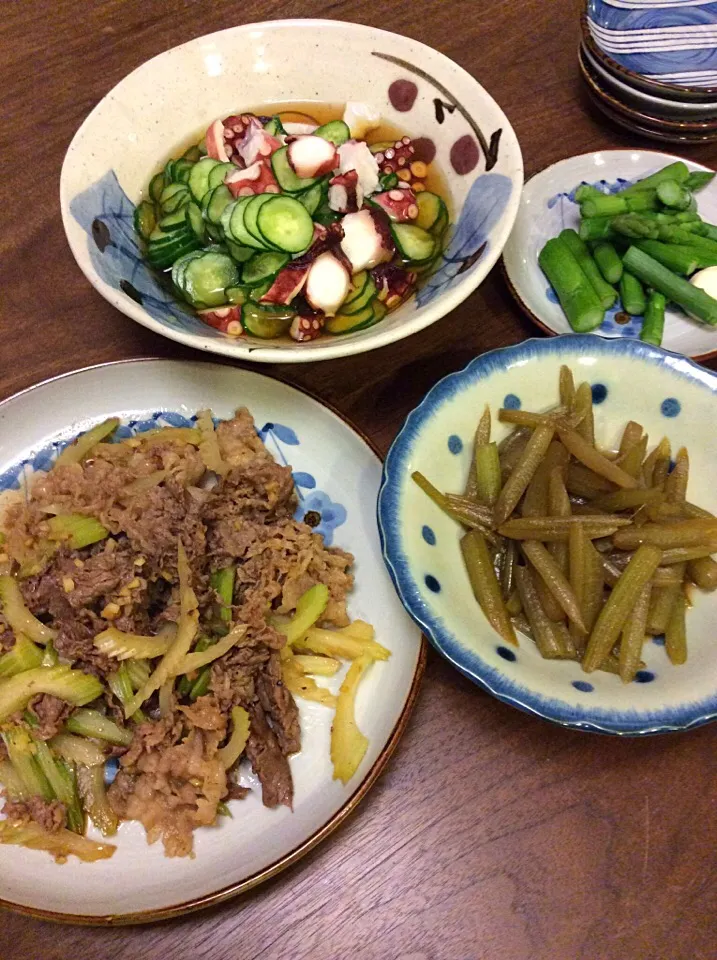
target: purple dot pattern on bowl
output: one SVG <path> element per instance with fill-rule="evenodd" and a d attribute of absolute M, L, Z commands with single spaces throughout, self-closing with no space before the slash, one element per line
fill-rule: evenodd
<path fill-rule="evenodd" d="M 497 654 L 503 659 L 508 662 L 514 662 L 517 660 L 517 656 L 515 652 L 507 647 L 501 646 L 497 646 L 496 649 Z"/>
<path fill-rule="evenodd" d="M 594 688 L 592 684 L 586 681 L 581 680 L 577 680 L 572 682 L 572 686 L 577 690 L 584 693 L 590 693 L 594 691 Z"/>
<path fill-rule="evenodd" d="M 509 393 L 504 397 L 503 404 L 504 408 L 509 409 L 516 409 L 516 410 L 521 408 L 521 401 L 519 397 L 513 393 Z"/>
<path fill-rule="evenodd" d="M 427 574 L 424 579 L 424 581 L 429 590 L 434 593 L 439 593 L 442 587 L 436 577 L 430 574 Z"/>
<path fill-rule="evenodd" d="M 681 411 L 681 406 L 678 400 L 674 398 L 666 398 L 661 405 L 661 411 L 664 416 L 670 418 L 677 417 Z"/>

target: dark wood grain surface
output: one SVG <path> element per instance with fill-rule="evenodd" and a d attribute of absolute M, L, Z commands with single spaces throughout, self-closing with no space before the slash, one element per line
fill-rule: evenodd
<path fill-rule="evenodd" d="M 655 739 L 623 741 L 569 732 L 526 716 L 482 693 L 432 653 L 414 718 L 387 771 L 356 815 L 328 841 L 296 866 L 255 892 L 213 910 L 151 927 L 108 929 L 63 928 L 9 913 L 0 915 L 1 960 L 183 960 L 192 956 L 213 960 L 395 960 L 712 960 L 717 954 L 717 775 L 715 727 Z M 113 309 L 85 282 L 66 244 L 60 217 L 57 182 L 64 153 L 80 122 L 104 94 L 131 69 L 172 45 L 238 23 L 280 16 L 323 16 L 362 22 L 411 35 L 440 49 L 474 74 L 504 108 L 521 141 L 527 177 L 562 157 L 599 148 L 651 145 L 610 126 L 592 111 L 581 88 L 576 63 L 578 0 L 412 0 L 408 2 L 202 2 L 195 0 L 5 0 L 0 19 L 0 118 L 2 223 L 0 235 L 0 398 L 56 373 L 100 361 L 149 355 L 187 357 L 192 353 L 149 332 Z M 281 375 L 333 402 L 386 451 L 403 418 L 435 381 L 481 352 L 534 335 L 495 269 L 480 289 L 449 317 L 410 339 L 361 357 L 281 369 Z M 703 164 L 717 164 L 717 145 L 680 151 Z"/>

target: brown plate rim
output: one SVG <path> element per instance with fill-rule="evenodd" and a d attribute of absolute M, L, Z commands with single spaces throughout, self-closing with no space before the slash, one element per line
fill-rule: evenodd
<path fill-rule="evenodd" d="M 673 120 L 666 118 L 653 116 L 628 105 L 609 92 L 591 71 L 589 63 L 585 59 L 582 44 L 578 51 L 578 64 L 583 79 L 595 96 L 600 98 L 616 112 L 645 125 L 652 125 L 667 132 L 704 133 L 712 134 L 717 140 L 717 118 L 705 120 Z"/>
<path fill-rule="evenodd" d="M 700 145 L 717 141 L 717 129 L 708 134 L 692 133 L 688 131 L 680 131 L 668 132 L 651 125 L 628 118 L 616 110 L 599 95 L 588 86 L 587 94 L 593 104 L 606 116 L 615 123 L 632 132 L 650 139 L 658 140 L 662 142 Z"/>
<path fill-rule="evenodd" d="M 619 75 L 632 85 L 657 95 L 661 93 L 669 99 L 679 100 L 688 99 L 694 102 L 708 101 L 717 94 L 717 87 L 685 86 L 651 80 L 636 72 L 628 69 L 608 55 L 596 42 L 590 30 L 588 22 L 589 16 L 585 10 L 580 17 L 581 33 L 589 49 L 605 67 L 609 72 Z M 693 95 L 685 98 L 685 93 Z"/>
<path fill-rule="evenodd" d="M 425 636 L 421 635 L 420 647 L 412 682 L 402 710 L 386 743 L 372 766 L 354 792 L 334 815 L 321 827 L 291 851 L 245 879 L 213 892 L 166 908 L 122 914 L 94 915 L 69 914 L 29 907 L 0 898 L 0 907 L 37 919 L 68 925 L 105 927 L 147 924 L 186 915 L 224 902 L 256 887 L 296 863 L 344 823 L 371 789 L 386 766 L 406 728 L 417 699 L 426 664 L 428 646 Z M 93 364 L 49 377 L 0 400 L 0 410 L 6 404 L 40 387 L 89 371 L 131 363 L 159 362 L 166 363 L 186 362 L 237 368 L 277 381 L 296 390 L 325 407 L 340 419 L 364 441 L 382 464 L 384 458 L 373 440 L 330 402 L 323 399 L 311 390 L 293 383 L 279 375 L 260 372 L 248 364 L 230 363 L 201 358 L 189 360 L 165 357 L 143 356 Z"/>

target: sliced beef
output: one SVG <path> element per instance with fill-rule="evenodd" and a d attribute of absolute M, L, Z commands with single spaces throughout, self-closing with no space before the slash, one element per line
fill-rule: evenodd
<path fill-rule="evenodd" d="M 250 709 L 250 735 L 247 743 L 246 754 L 262 785 L 262 797 L 264 805 L 272 808 L 282 804 L 291 808 L 293 803 L 293 784 L 289 764 L 279 745 L 278 739 L 268 724 L 264 711 L 258 703 Z"/>
<path fill-rule="evenodd" d="M 48 832 L 56 832 L 65 827 L 66 823 L 66 807 L 58 800 L 46 801 L 38 797 L 33 797 L 24 802 L 5 801 L 2 811 L 8 820 L 26 822 L 33 821 L 37 823 Z"/>
<path fill-rule="evenodd" d="M 72 710 L 72 706 L 61 699 L 48 694 L 42 694 L 33 700 L 30 705 L 30 710 L 37 718 L 40 726 L 33 728 L 33 736 L 43 740 L 49 740 L 60 732 L 64 722 Z"/>
<path fill-rule="evenodd" d="M 287 755 L 297 752 L 301 749 L 301 734 L 297 706 L 290 691 L 284 685 L 282 679 L 281 661 L 278 653 L 272 653 L 263 672 L 259 676 L 257 682 L 257 691 L 260 703 L 278 740 L 282 752 Z"/>
<path fill-rule="evenodd" d="M 272 460 L 271 456 L 257 434 L 253 419 L 249 411 L 245 408 L 239 408 L 231 420 L 220 423 L 216 429 L 217 436 L 223 459 L 233 466 L 237 466 L 257 460 Z"/>
<path fill-rule="evenodd" d="M 224 767 L 217 754 L 219 745 L 226 738 L 226 716 L 221 713 L 213 697 L 203 697 L 190 707 L 181 708 L 175 715 L 139 725 L 129 750 L 120 760 L 121 768 L 108 791 L 109 802 L 117 815 L 125 819 L 136 819 L 143 823 L 150 843 L 161 837 L 167 856 L 186 856 L 192 853 L 194 828 L 216 823 L 218 803 L 228 795 L 228 785 Z"/>

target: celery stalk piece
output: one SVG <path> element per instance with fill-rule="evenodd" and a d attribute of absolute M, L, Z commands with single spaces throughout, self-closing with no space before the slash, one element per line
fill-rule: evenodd
<path fill-rule="evenodd" d="M 103 740 L 114 745 L 129 746 L 133 736 L 132 731 L 122 728 L 111 719 L 98 711 L 86 708 L 82 708 L 73 712 L 64 725 L 69 732 L 82 736 Z"/>
<path fill-rule="evenodd" d="M 28 670 L 7 679 L 0 686 L 0 723 L 6 721 L 15 711 L 22 711 L 34 696 L 41 693 L 50 694 L 77 706 L 82 706 L 101 696 L 103 689 L 101 682 L 95 677 L 64 665 L 59 665 L 54 667 L 41 667 Z"/>
<path fill-rule="evenodd" d="M 81 462 L 98 442 L 103 440 L 115 431 L 119 425 L 119 419 L 113 417 L 102 422 L 80 436 L 72 443 L 64 449 L 55 462 L 53 469 L 62 466 Z"/>
<path fill-rule="evenodd" d="M 145 636 L 125 633 L 114 627 L 110 627 L 95 636 L 94 645 L 105 655 L 119 660 L 134 659 L 150 659 L 165 655 L 171 644 L 171 638 L 165 635 L 151 636 Z"/>
<path fill-rule="evenodd" d="M 12 575 L 1 575 L 0 580 L 0 607 L 15 636 L 22 635 L 37 643 L 45 644 L 56 636 L 56 632 L 43 624 L 35 617 L 26 606 L 17 580 Z"/>
<path fill-rule="evenodd" d="M 109 533 L 106 527 L 93 517 L 80 514 L 59 514 L 49 518 L 47 522 L 51 540 L 66 542 L 71 549 L 81 549 L 106 538 Z"/>
<path fill-rule="evenodd" d="M 85 766 L 81 764 L 77 766 L 77 781 L 83 806 L 94 825 L 102 832 L 103 836 L 112 836 L 116 834 L 118 826 L 118 818 L 110 806 L 105 789 L 104 778 L 104 768 L 100 766 Z"/>
<path fill-rule="evenodd" d="M 48 742 L 54 753 L 70 763 L 81 764 L 88 766 L 104 766 L 106 758 L 99 746 L 90 740 L 85 738 L 66 733 L 59 733 Z"/>
<path fill-rule="evenodd" d="M 0 843 L 19 845 L 32 849 L 42 850 L 53 853 L 58 859 L 73 855 L 84 861 L 90 862 L 111 857 L 117 848 L 111 844 L 100 844 L 65 829 L 51 833 L 44 830 L 38 823 L 20 823 L 6 820 L 0 822 Z"/>
<path fill-rule="evenodd" d="M 179 666 L 188 652 L 197 633 L 199 616 L 197 598 L 190 584 L 190 570 L 185 551 L 180 540 L 178 546 L 178 567 L 180 586 L 180 615 L 175 638 L 155 670 L 129 703 L 125 704 L 125 716 L 130 718 L 152 693 L 159 689 L 168 678 L 177 675 Z"/>
<path fill-rule="evenodd" d="M 42 649 L 22 635 L 18 635 L 15 640 L 14 646 L 6 653 L 0 656 L 0 678 L 8 678 L 27 670 L 41 666 L 43 658 L 43 653 Z"/>
<path fill-rule="evenodd" d="M 220 608 L 220 618 L 227 623 L 231 621 L 235 573 L 235 566 L 230 566 L 212 573 L 210 580 L 211 585 L 219 596 L 221 601 Z"/>
<path fill-rule="evenodd" d="M 226 769 L 230 769 L 238 760 L 246 747 L 250 731 L 250 718 L 248 712 L 240 707 L 233 707 L 231 713 L 233 729 L 230 737 L 225 746 L 218 751 L 218 756 Z"/>
<path fill-rule="evenodd" d="M 28 796 L 38 796 L 47 801 L 54 799 L 54 794 L 50 783 L 36 760 L 34 744 L 32 740 L 25 730 L 21 728 L 8 728 L 2 732 L 2 738 L 8 753 L 8 757 Z"/>
<path fill-rule="evenodd" d="M 278 631 L 285 634 L 288 645 L 292 644 L 301 638 L 322 616 L 328 603 L 329 593 L 327 586 L 321 583 L 315 585 L 308 590 L 299 598 L 294 615 L 288 623 L 277 626 Z"/>

